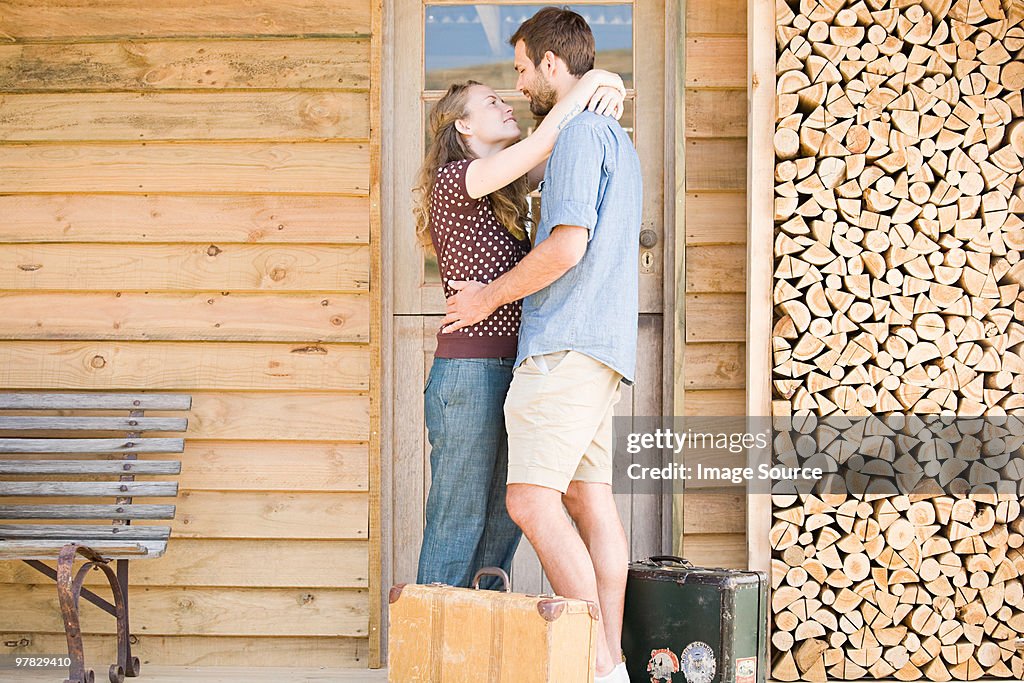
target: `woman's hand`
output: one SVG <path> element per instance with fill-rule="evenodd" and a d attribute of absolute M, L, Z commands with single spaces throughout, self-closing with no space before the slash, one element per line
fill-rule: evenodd
<path fill-rule="evenodd" d="M 621 118 L 623 112 L 624 92 L 610 86 L 602 86 L 597 89 L 587 105 L 587 109 L 597 114 L 611 116 L 618 120 Z"/>
<path fill-rule="evenodd" d="M 601 69 L 591 69 L 580 79 L 580 83 L 587 87 L 592 89 L 591 93 L 601 87 L 612 87 L 619 91 L 625 96 L 626 89 L 622 80 L 618 74 Z"/>
<path fill-rule="evenodd" d="M 613 116 L 617 119 L 621 117 L 626 90 L 622 80 L 618 74 L 600 69 L 593 69 L 584 74 L 565 99 L 577 103 L 577 107 L 560 119 L 558 126 L 559 130 L 577 113 L 585 108 L 598 114 Z"/>

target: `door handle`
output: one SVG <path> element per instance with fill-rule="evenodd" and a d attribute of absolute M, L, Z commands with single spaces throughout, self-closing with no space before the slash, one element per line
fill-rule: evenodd
<path fill-rule="evenodd" d="M 658 235 L 653 229 L 645 229 L 640 232 L 639 240 L 642 247 L 649 249 L 657 245 L 658 241 Z"/>

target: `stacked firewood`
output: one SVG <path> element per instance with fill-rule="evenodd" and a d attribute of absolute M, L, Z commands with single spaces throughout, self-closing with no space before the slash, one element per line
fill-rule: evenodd
<path fill-rule="evenodd" d="M 969 495 L 913 494 L 773 494 L 774 522 L 770 536 L 772 548 L 773 679 L 824 681 L 828 679 L 973 680 L 986 676 L 1024 680 L 1024 563 L 1024 520 L 1019 499 L 997 493 L 993 487 L 978 484 Z"/>
<path fill-rule="evenodd" d="M 773 416 L 858 416 L 895 414 L 1024 417 L 1024 66 L 1024 0 L 777 0 L 777 84 L 773 370 Z M 914 453 L 937 462 L 929 476 L 942 486 L 938 492 L 900 485 L 898 466 L 885 472 L 896 484 L 891 490 L 773 495 L 773 678 L 785 681 L 870 678 L 970 680 L 986 677 L 1024 679 L 1024 522 L 1020 493 L 995 484 L 1024 478 L 1024 460 L 1013 430 L 986 425 L 974 453 Z"/>

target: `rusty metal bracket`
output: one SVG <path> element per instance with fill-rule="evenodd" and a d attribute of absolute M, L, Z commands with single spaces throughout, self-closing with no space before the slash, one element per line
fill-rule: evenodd
<path fill-rule="evenodd" d="M 81 597 L 111 615 L 116 617 L 116 611 L 115 606 L 108 601 L 94 593 L 89 589 L 83 588 L 81 592 Z M 26 564 L 55 581 L 57 580 L 57 571 L 39 560 L 21 560 Z"/>
<path fill-rule="evenodd" d="M 79 600 L 82 593 L 84 581 L 89 571 L 95 569 L 102 570 L 107 579 L 114 597 L 114 607 L 117 624 L 118 661 L 109 667 L 108 676 L 111 683 L 123 683 L 125 676 L 139 676 L 139 659 L 130 656 L 128 630 L 127 607 L 118 576 L 109 565 L 109 561 L 90 548 L 72 543 L 64 546 L 59 554 L 57 572 L 57 591 L 68 644 L 68 651 L 70 660 L 69 677 L 64 683 L 95 683 L 94 671 L 85 669 L 84 652 L 80 623 Z M 77 572 L 73 572 L 73 564 L 78 554 L 88 560 Z"/>

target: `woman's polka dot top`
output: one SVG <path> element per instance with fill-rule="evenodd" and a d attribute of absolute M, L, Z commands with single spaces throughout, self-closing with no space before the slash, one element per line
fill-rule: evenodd
<path fill-rule="evenodd" d="M 439 169 L 431 197 L 430 214 L 430 230 L 446 298 L 455 294 L 448 281 L 476 281 L 487 284 L 514 267 L 529 251 L 529 241 L 517 241 L 497 219 L 489 197 L 474 199 L 466 191 L 466 171 L 472 160 L 465 160 L 450 163 Z M 517 301 L 500 307 L 487 318 L 475 324 L 448 334 L 438 332 L 437 357 L 454 358 L 516 357 L 521 302 Z"/>

